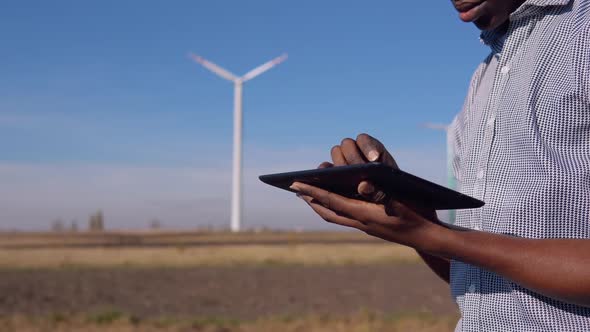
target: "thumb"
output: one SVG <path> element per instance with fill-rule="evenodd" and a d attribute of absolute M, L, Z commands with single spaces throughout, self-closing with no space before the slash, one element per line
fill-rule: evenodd
<path fill-rule="evenodd" d="M 358 186 L 357 190 L 359 194 L 369 201 L 376 203 L 382 204 L 386 202 L 387 196 L 384 191 L 377 189 L 374 184 L 368 181 L 362 181 Z"/>

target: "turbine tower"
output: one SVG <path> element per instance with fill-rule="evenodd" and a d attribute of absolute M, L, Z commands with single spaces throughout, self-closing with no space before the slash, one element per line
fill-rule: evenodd
<path fill-rule="evenodd" d="M 231 217 L 231 230 L 234 232 L 239 232 L 241 227 L 241 212 L 242 208 L 241 197 L 242 199 L 241 190 L 242 154 L 242 128 L 243 124 L 242 117 L 242 106 L 243 84 L 248 81 L 251 80 L 283 62 L 288 58 L 286 53 L 252 70 L 240 77 L 221 67 L 197 55 L 191 53 L 189 56 L 196 62 L 217 75 L 234 83 L 234 112 L 233 135 L 233 163 Z"/>
<path fill-rule="evenodd" d="M 423 127 L 434 130 L 444 131 L 446 135 L 446 142 L 447 164 L 447 184 L 449 188 L 455 190 L 456 188 L 456 181 L 453 173 L 453 169 L 452 160 L 454 153 L 453 149 L 453 145 L 451 141 L 451 137 L 449 134 L 449 125 L 432 123 L 424 123 Z M 455 210 L 449 210 L 449 220 L 451 224 L 454 224 L 456 215 Z"/>

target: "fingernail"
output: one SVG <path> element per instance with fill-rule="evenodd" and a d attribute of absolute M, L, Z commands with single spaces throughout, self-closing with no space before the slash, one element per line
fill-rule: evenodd
<path fill-rule="evenodd" d="M 371 184 L 367 182 L 362 182 L 360 185 L 359 192 L 360 190 L 361 194 L 366 194 L 364 195 L 372 194 L 375 190 L 374 186 Z"/>
<path fill-rule="evenodd" d="M 296 193 L 296 196 L 302 200 L 307 203 L 309 203 L 308 199 L 309 200 L 305 195 L 304 195 L 300 193 Z"/>
<path fill-rule="evenodd" d="M 293 190 L 298 191 L 300 190 L 299 186 L 296 185 L 298 184 L 292 184 L 289 188 Z"/>
<path fill-rule="evenodd" d="M 379 157 L 379 153 L 375 150 L 371 150 L 373 151 L 369 151 L 368 156 L 369 161 L 376 161 Z"/>

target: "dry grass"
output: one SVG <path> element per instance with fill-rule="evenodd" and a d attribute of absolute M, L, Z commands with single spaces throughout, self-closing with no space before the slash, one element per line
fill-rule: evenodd
<path fill-rule="evenodd" d="M 0 328 L 5 331 L 40 332 L 44 331 L 67 332 L 73 331 L 104 332 L 187 332 L 191 331 L 210 332 L 252 332 L 267 331 L 298 332 L 302 331 L 315 332 L 385 332 L 402 331 L 431 332 L 452 331 L 457 319 L 454 315 L 441 316 L 419 313 L 414 313 L 399 315 L 386 315 L 363 312 L 347 317 L 322 316 L 292 317 L 274 317 L 242 322 L 215 318 L 177 319 L 165 318 L 143 321 L 114 312 L 108 312 L 101 315 L 93 315 L 85 317 L 77 316 L 54 315 L 49 317 L 31 317 L 15 316 L 0 318 Z"/>
<path fill-rule="evenodd" d="M 327 265 L 401 263 L 416 262 L 420 259 L 412 249 L 396 245 L 385 243 L 345 244 L 296 244 L 274 245 L 233 245 L 190 247 L 178 246 L 156 247 L 117 247 L 25 249 L 0 250 L 0 269 L 23 269 L 76 267 L 183 267 L 206 266 L 230 266 L 248 264 Z"/>
<path fill-rule="evenodd" d="M 0 233 L 0 248 L 8 249 L 13 248 L 94 246 L 132 246 L 203 245 L 248 244 L 252 243 L 263 244 L 280 243 L 284 244 L 307 243 L 342 243 L 346 242 L 353 243 L 376 243 L 380 241 L 359 232 L 245 232 L 241 233 L 219 232 L 203 232 L 189 231 L 185 232 L 173 231 L 111 231 L 107 232 L 50 233 L 46 232 L 31 233 L 27 232 L 11 232 Z"/>
<path fill-rule="evenodd" d="M 360 233 L 350 232 L 263 232 L 259 233 L 249 232 L 239 234 L 224 232 L 163 232 L 159 231 L 129 232 L 120 232 L 40 233 L 0 233 L 0 264 L 0 268 L 5 269 L 15 268 L 20 269 L 75 267 L 183 267 L 206 266 L 230 266 L 244 264 L 332 265 L 353 264 L 368 264 L 414 262 L 418 261 L 418 257 L 413 250 L 381 241 Z"/>

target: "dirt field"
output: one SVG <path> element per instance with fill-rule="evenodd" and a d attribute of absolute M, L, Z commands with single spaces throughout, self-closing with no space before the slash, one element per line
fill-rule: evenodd
<path fill-rule="evenodd" d="M 267 316 L 296 316 L 308 314 L 349 314 L 364 309 L 386 312 L 425 312 L 439 314 L 454 314 L 456 309 L 449 296 L 448 288 L 422 265 L 412 264 L 393 266 L 366 266 L 310 267 L 294 266 L 168 269 L 109 269 L 87 270 L 11 271 L 3 271 L 0 280 L 0 315 L 27 314 L 76 313 L 114 309 L 142 318 L 173 315 L 180 316 L 228 317 L 238 319 L 251 319 Z"/>
<path fill-rule="evenodd" d="M 322 331 L 450 331 L 457 318 L 457 310 L 449 295 L 448 286 L 421 264 L 413 250 L 366 238 L 362 235 L 340 234 L 310 234 L 216 235 L 208 238 L 183 234 L 154 237 L 132 235 L 142 243 L 152 242 L 158 245 L 139 246 L 121 242 L 104 235 L 90 237 L 92 246 L 81 238 L 47 235 L 23 236 L 20 241 L 12 236 L 0 240 L 0 276 L 0 331 L 48 331 L 225 331 Z"/>

